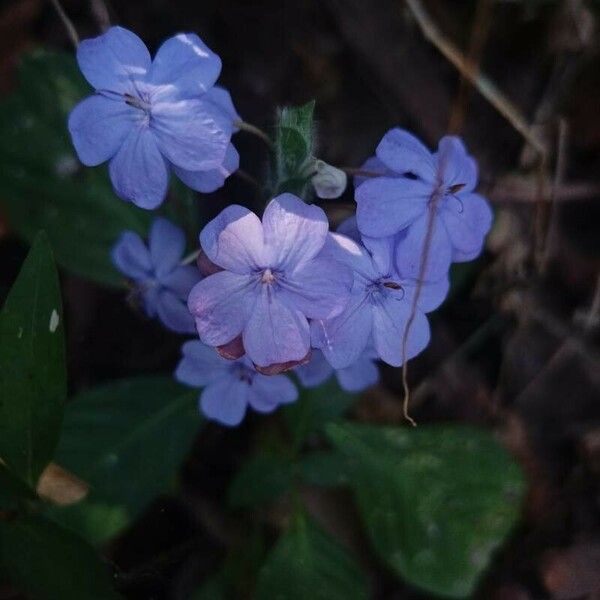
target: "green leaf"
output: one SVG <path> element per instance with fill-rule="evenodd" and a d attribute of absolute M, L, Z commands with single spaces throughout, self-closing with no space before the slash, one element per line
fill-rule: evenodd
<path fill-rule="evenodd" d="M 494 551 L 503 543 L 518 519 L 524 488 L 522 473 L 505 450 L 488 432 L 464 426 L 447 425 L 421 426 L 416 429 L 344 424 L 332 424 L 326 429 L 334 445 L 352 460 L 352 485 L 365 526 L 374 548 L 392 569 L 413 585 L 433 594 L 449 598 L 466 598 L 472 594 Z"/>
<path fill-rule="evenodd" d="M 358 600 L 367 598 L 366 583 L 365 578 L 358 564 L 340 545 L 314 523 L 304 516 L 298 516 L 290 529 L 280 538 L 268 557 L 259 574 L 256 596 L 257 600 Z"/>
<path fill-rule="evenodd" d="M 109 567 L 100 560 L 91 547 L 75 535 L 41 516 L 20 516 L 16 520 L 0 522 L 0 562 L 13 582 L 22 588 L 34 600 L 118 600 L 120 596 L 112 589 L 112 580 Z"/>
<path fill-rule="evenodd" d="M 322 487 L 336 487 L 348 485 L 350 481 L 351 466 L 351 462 L 346 455 L 338 452 L 326 451 L 317 451 L 309 454 L 301 458 L 297 464 L 295 470 L 299 480 L 306 484 Z"/>
<path fill-rule="evenodd" d="M 347 392 L 341 389 L 335 378 L 330 378 L 327 382 L 318 387 L 310 389 L 302 389 L 298 401 L 285 407 L 284 412 L 285 418 L 292 433 L 294 444 L 298 447 L 306 440 L 307 436 L 320 431 L 325 424 L 342 416 L 358 398 L 357 394 Z"/>
<path fill-rule="evenodd" d="M 261 454 L 252 458 L 242 466 L 231 483 L 228 492 L 228 501 L 232 507 L 237 508 L 259 505 L 267 503 L 276 499 L 292 487 L 294 475 L 294 465 L 291 459 L 284 456 L 276 455 Z"/>
<path fill-rule="evenodd" d="M 86 499 L 75 504 L 68 506 L 49 505 L 44 512 L 49 518 L 80 536 L 92 545 L 99 545 L 106 542 L 112 538 L 128 525 L 129 517 L 125 509 L 121 506 L 116 506 Z"/>
<path fill-rule="evenodd" d="M 313 155 L 314 145 L 314 123 L 313 118 L 315 102 L 312 101 L 300 107 L 285 107 L 280 110 L 277 118 L 275 146 L 276 174 L 277 179 L 273 186 L 274 193 L 291 192 L 302 196 L 310 175 L 306 170 Z"/>
<path fill-rule="evenodd" d="M 135 516 L 158 494 L 167 490 L 170 482 L 175 480 L 178 468 L 189 450 L 201 422 L 197 409 L 197 391 L 182 387 L 170 377 L 156 376 L 119 380 L 79 394 L 67 407 L 56 461 L 91 485 L 89 500 L 125 508 L 130 517 Z"/>
<path fill-rule="evenodd" d="M 143 234 L 147 229 L 151 214 L 119 199 L 114 193 L 108 178 L 106 167 L 86 168 L 78 162 L 67 129 L 68 114 L 78 101 L 94 92 L 80 74 L 74 57 L 66 54 L 38 51 L 27 56 L 20 67 L 18 91 L 0 103 L 0 194 L 11 224 L 20 235 L 30 241 L 40 229 L 44 229 L 50 238 L 58 262 L 65 268 L 81 276 L 106 284 L 119 285 L 123 279 L 110 263 L 109 251 L 122 230 L 131 229 Z"/>
<path fill-rule="evenodd" d="M 9 509 L 16 508 L 22 500 L 35 501 L 37 497 L 34 491 L 25 483 L 9 471 L 4 464 L 0 463 L 0 509 Z"/>
<path fill-rule="evenodd" d="M 60 289 L 51 249 L 45 234 L 41 233 L 37 237 L 0 314 L 0 457 L 13 472 L 34 488 L 41 472 L 51 460 L 58 440 L 66 393 L 66 377 L 63 321 Z"/>

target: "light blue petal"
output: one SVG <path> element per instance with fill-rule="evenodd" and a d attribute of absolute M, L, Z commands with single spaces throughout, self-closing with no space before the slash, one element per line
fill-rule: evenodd
<path fill-rule="evenodd" d="M 148 127 L 139 126 L 131 130 L 117 154 L 112 158 L 109 167 L 109 173 L 116 194 L 123 199 L 130 201 L 142 208 L 153 209 L 161 204 L 166 194 L 168 185 L 168 175 L 167 166 L 157 147 L 154 137 Z"/>
<path fill-rule="evenodd" d="M 399 235 L 396 247 L 396 267 L 402 278 L 419 279 L 421 271 L 421 262 L 424 255 L 426 242 L 429 241 L 429 249 L 423 279 L 429 281 L 437 281 L 447 276 L 452 256 L 452 246 L 446 229 L 438 214 L 432 223 L 433 231 L 429 238 L 427 234 L 427 229 L 429 222 L 429 215 L 425 214 L 410 226 L 404 235 Z"/>
<path fill-rule="evenodd" d="M 399 175 L 390 169 L 376 156 L 373 156 L 369 158 L 361 165 L 360 170 L 370 175 L 356 175 L 354 178 L 354 186 L 357 187 L 366 181 L 371 179 L 375 176 L 395 177 Z"/>
<path fill-rule="evenodd" d="M 197 267 L 193 265 L 184 265 L 176 268 L 160 279 L 161 284 L 166 288 L 170 290 L 178 297 L 186 301 L 194 285 L 200 281 L 202 277 Z"/>
<path fill-rule="evenodd" d="M 314 347 L 321 349 L 327 360 L 335 369 L 348 367 L 358 359 L 365 349 L 371 336 L 372 328 L 372 311 L 370 303 L 365 299 L 365 293 L 353 294 L 348 306 L 342 314 L 332 319 L 321 321 L 314 320 L 311 324 L 311 340 Z"/>
<path fill-rule="evenodd" d="M 195 33 L 181 33 L 165 41 L 158 50 L 153 62 L 149 78 L 153 84 L 170 86 L 170 93 L 175 97 L 181 99 L 198 97 L 211 88 L 219 76 L 221 69 L 221 59 L 208 48 Z"/>
<path fill-rule="evenodd" d="M 334 369 L 327 361 L 321 351 L 317 349 L 312 349 L 311 358 L 309 362 L 303 365 L 298 366 L 294 370 L 300 381 L 304 387 L 311 388 L 316 387 L 326 381 L 333 373 Z"/>
<path fill-rule="evenodd" d="M 85 99 L 75 106 L 69 116 L 68 126 L 75 149 L 81 162 L 88 166 L 96 166 L 106 161 L 115 155 L 123 143 L 128 134 L 135 125 L 135 109 L 125 103 L 97 95 L 93 95 Z"/>
<path fill-rule="evenodd" d="M 262 285 L 250 318 L 243 332 L 243 341 L 248 357 L 257 365 L 261 367 L 303 359 L 310 350 L 310 337 L 308 321 L 300 311 L 284 304 L 270 286 Z"/>
<path fill-rule="evenodd" d="M 257 296 L 256 285 L 250 276 L 237 274 L 226 271 L 221 271 L 204 279 L 195 285 L 189 296 L 188 305 L 190 311 L 196 319 L 196 327 L 202 341 L 211 346 L 218 346 L 226 344 L 239 335 L 247 324 L 254 308 Z"/>
<path fill-rule="evenodd" d="M 470 192 L 476 187 L 478 178 L 478 171 L 477 164 L 473 158 L 469 156 L 463 143 L 457 136 L 445 136 L 440 141 L 438 147 L 438 151 L 435 156 L 437 167 L 441 175 L 441 179 L 446 187 L 462 185 L 461 192 Z"/>
<path fill-rule="evenodd" d="M 144 279 L 152 275 L 153 269 L 149 251 L 140 237 L 137 233 L 130 231 L 125 231 L 120 236 L 111 251 L 111 257 L 114 264 L 118 270 L 128 277 L 137 280 Z"/>
<path fill-rule="evenodd" d="M 222 110 L 228 117 L 233 122 L 242 120 L 234 106 L 230 93 L 226 89 L 216 86 L 206 92 L 202 99 L 205 101 L 210 101 Z M 238 129 L 234 127 L 234 131 L 238 131 Z"/>
<path fill-rule="evenodd" d="M 200 407 L 205 416 L 222 424 L 230 427 L 239 425 L 243 419 L 245 414 L 248 402 L 249 388 L 248 384 L 235 377 L 226 377 L 209 384 L 202 392 L 200 400 Z"/>
<path fill-rule="evenodd" d="M 363 355 L 362 357 L 353 364 L 346 368 L 337 370 L 336 375 L 341 388 L 346 391 L 351 392 L 360 392 L 376 384 L 379 380 L 379 371 L 377 366 L 373 360 Z"/>
<path fill-rule="evenodd" d="M 272 199 L 264 210 L 263 221 L 264 239 L 270 266 L 276 267 L 286 270 L 291 270 L 299 266 L 303 262 L 311 260 L 320 252 L 325 243 L 329 226 L 327 218 L 323 210 L 315 205 L 309 205 L 290 193 L 284 193 Z"/>
<path fill-rule="evenodd" d="M 432 184 L 436 182 L 436 163 L 430 151 L 414 136 L 405 130 L 394 128 L 386 133 L 376 149 L 376 155 L 388 168 L 398 174 L 412 173 L 423 180 Z"/>
<path fill-rule="evenodd" d="M 222 186 L 226 178 L 228 177 L 239 168 L 239 155 L 233 144 L 228 145 L 223 164 L 220 167 L 206 171 L 191 171 L 183 169 L 173 165 L 173 169 L 176 175 L 189 187 L 203 193 L 209 193 L 213 192 Z"/>
<path fill-rule="evenodd" d="M 291 274 L 282 279 L 278 293 L 285 303 L 289 306 L 299 310 L 306 316 L 310 318 L 324 319 L 333 317 L 341 313 L 349 302 L 353 281 L 353 272 L 341 262 L 326 258 L 315 258 L 297 269 Z"/>
<path fill-rule="evenodd" d="M 175 378 L 182 383 L 186 384 L 193 387 L 202 387 L 227 375 L 231 367 L 231 362 L 220 357 L 214 349 L 207 346 L 198 340 L 192 340 L 183 344 L 182 349 L 183 357 L 177 367 L 175 374 Z"/>
<path fill-rule="evenodd" d="M 219 168 L 223 164 L 232 133 L 232 123 L 222 111 L 216 110 L 212 104 L 196 99 L 188 99 L 175 102 L 160 101 L 153 104 L 150 125 L 162 154 L 173 164 L 187 170 L 207 170 Z"/>
<path fill-rule="evenodd" d="M 445 225 L 454 250 L 470 256 L 482 248 L 483 240 L 491 228 L 492 220 L 492 212 L 487 202 L 482 196 L 472 193 L 462 193 L 455 196 L 446 198 L 443 208 L 440 213 L 440 217 Z"/>
<path fill-rule="evenodd" d="M 263 237 L 263 227 L 259 218 L 248 209 L 239 205 L 230 205 L 204 227 L 200 234 L 200 242 L 203 250 L 210 261 L 223 268 L 241 274 L 250 273 L 265 265 L 265 251 Z"/>
<path fill-rule="evenodd" d="M 166 328 L 177 333 L 195 333 L 194 319 L 189 311 L 185 301 L 177 297 L 170 290 L 162 289 L 159 294 L 156 307 L 159 319 Z"/>
<path fill-rule="evenodd" d="M 379 177 L 365 182 L 356 189 L 355 198 L 357 205 L 357 222 L 359 230 L 363 235 L 374 237 L 385 237 L 393 235 L 412 224 L 416 220 L 426 211 L 427 203 L 433 190 L 432 186 L 421 181 L 403 178 Z"/>
<path fill-rule="evenodd" d="M 150 252 L 155 269 L 157 277 L 160 278 L 171 272 L 179 263 L 184 253 L 186 242 L 184 232 L 178 227 L 164 218 L 158 218 L 153 221 L 150 231 L 149 238 L 149 246 Z"/>
<path fill-rule="evenodd" d="M 254 376 L 248 397 L 249 404 L 255 411 L 263 413 L 270 413 L 282 404 L 288 404 L 297 400 L 298 392 L 295 386 L 287 376 L 281 375 L 266 376 L 259 374 Z"/>
<path fill-rule="evenodd" d="M 110 28 L 107 32 L 97 37 L 81 41 L 77 48 L 77 58 L 81 71 L 90 84 L 97 90 L 112 91 L 120 94 L 132 90 L 132 81 L 144 79 L 151 65 L 151 57 L 144 43 L 133 32 L 118 26 Z"/>

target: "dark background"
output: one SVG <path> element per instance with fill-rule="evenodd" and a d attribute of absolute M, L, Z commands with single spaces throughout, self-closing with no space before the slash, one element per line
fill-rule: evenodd
<path fill-rule="evenodd" d="M 224 61 L 220 83 L 229 89 L 242 118 L 269 131 L 276 106 L 317 99 L 318 156 L 334 165 L 357 167 L 369 156 L 385 131 L 397 125 L 410 129 L 432 147 L 448 130 L 461 135 L 480 164 L 482 192 L 493 202 L 497 221 L 484 256 L 471 266 L 454 269 L 452 296 L 432 317 L 432 343 L 425 353 L 411 363 L 412 414 L 418 421 L 455 420 L 495 428 L 524 467 L 529 485 L 523 520 L 483 581 L 478 598 L 495 600 L 600 599 L 600 362 L 599 335 L 600 295 L 600 66 L 597 28 L 599 5 L 581 1 L 423 1 L 432 19 L 459 48 L 465 51 L 516 105 L 548 148 L 549 161 L 542 172 L 520 134 L 459 75 L 422 33 L 402 0 L 266 0 L 254 2 L 227 0 L 114 0 L 106 3 L 111 22 L 134 30 L 153 50 L 168 36 L 180 31 L 195 31 Z M 162 498 L 107 551 L 124 574 L 119 585 L 129 598 L 186 598 L 191 588 L 216 569 L 227 550 L 237 518 L 222 509 L 227 484 L 250 446 L 260 419 L 252 417 L 233 432 L 210 424 L 184 466 L 182 495 Z M 181 340 L 129 309 L 121 292 L 109 291 L 67 274 L 63 278 L 68 334 L 70 389 L 122 376 L 171 369 L 177 362 Z M 69 40 L 50 3 L 34 0 L 0 3 L 0 90 L 10 93 L 20 54 L 39 45 L 71 51 Z M 399 370 L 386 369 L 382 386 L 365 394 L 354 411 L 356 419 L 374 423 L 402 424 Z M 367 554 L 344 494 L 306 491 L 309 506 L 327 528 L 354 542 L 361 556 Z M 3 297 L 27 251 L 0 214 L 0 292 Z M 406 588 L 367 555 L 365 559 L 376 599 L 416 599 L 429 597 Z M 207 219 L 231 202 L 253 203 L 252 187 L 233 177 L 201 206 Z M 99 34 L 102 4 L 65 0 L 64 5 L 82 39 Z M 265 151 L 254 138 L 241 133 L 234 140 L 241 155 L 241 168 L 259 178 L 264 174 Z M 334 222 L 352 211 L 351 191 L 340 200 L 323 204 Z M 253 517 L 267 522 L 275 535 L 287 507 Z M 239 573 L 239 598 L 252 574 Z M 556 184 L 557 153 L 563 165 Z M 540 207 L 534 200 L 555 199 Z"/>

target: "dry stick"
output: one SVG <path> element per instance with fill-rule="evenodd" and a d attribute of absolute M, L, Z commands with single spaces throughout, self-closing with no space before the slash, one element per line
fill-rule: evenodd
<path fill-rule="evenodd" d="M 71 41 L 75 49 L 77 49 L 79 42 L 79 37 L 75 28 L 72 22 L 69 18 L 61 5 L 59 0 L 50 0 L 50 2 L 53 6 L 57 13 L 64 26 Z"/>
<path fill-rule="evenodd" d="M 259 181 L 246 171 L 242 169 L 237 169 L 234 174 L 240 179 L 245 182 L 250 184 L 259 190 L 260 185 Z"/>
<path fill-rule="evenodd" d="M 479 0 L 477 3 L 475 13 L 467 59 L 472 66 L 474 76 L 478 76 L 483 49 L 488 36 L 491 13 L 493 6 L 493 0 Z M 458 93 L 455 99 L 452 109 L 448 127 L 448 132 L 458 134 L 462 129 L 464 123 L 465 111 L 468 100 L 471 87 L 469 82 L 465 75 L 461 74 Z"/>
<path fill-rule="evenodd" d="M 104 32 L 109 29 L 111 25 L 110 20 L 109 12 L 106 3 L 102 0 L 90 0 L 91 10 L 98 25 L 101 31 Z"/>
<path fill-rule="evenodd" d="M 543 183 L 543 178 L 546 153 L 545 147 L 537 138 L 530 126 L 519 110 L 500 90 L 491 79 L 481 72 L 473 61 L 466 58 L 453 43 L 444 36 L 425 10 L 420 0 L 405 0 L 406 4 L 420 27 L 426 39 L 433 43 L 436 47 L 505 119 L 510 123 L 512 127 L 524 137 L 535 150 L 540 158 L 540 177 L 539 181 Z M 431 200 L 427 233 L 420 266 L 420 271 L 411 312 L 403 338 L 403 360 L 406 356 L 406 348 L 409 331 L 416 314 L 417 304 L 421 289 L 430 247 L 433 230 L 435 211 L 435 205 L 439 198 L 439 191 Z M 404 409 L 405 417 L 415 426 L 415 422 L 407 415 L 410 392 L 407 379 L 407 360 L 403 361 L 402 380 L 404 392 Z M 538 197 L 543 194 L 543 188 L 540 184 Z"/>

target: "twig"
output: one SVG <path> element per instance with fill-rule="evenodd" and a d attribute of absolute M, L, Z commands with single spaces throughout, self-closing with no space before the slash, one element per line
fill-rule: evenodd
<path fill-rule="evenodd" d="M 492 0 L 479 0 L 477 3 L 475 13 L 467 59 L 473 67 L 473 73 L 476 77 L 479 73 L 480 65 L 483 48 L 487 39 L 491 20 L 491 15 L 493 4 Z M 459 89 L 453 105 L 448 127 L 448 132 L 457 134 L 461 131 L 464 123 L 465 111 L 469 96 L 470 88 L 469 81 L 464 74 L 461 74 Z"/>
<path fill-rule="evenodd" d="M 594 295 L 590 309 L 587 315 L 585 326 L 586 330 L 591 330 L 597 323 L 600 319 L 600 275 L 599 273 L 596 283 Z"/>
<path fill-rule="evenodd" d="M 71 41 L 75 49 L 77 49 L 80 40 L 76 30 L 72 22 L 67 15 L 61 4 L 59 0 L 50 0 L 50 2 L 53 6 L 57 13 L 64 26 Z"/>
<path fill-rule="evenodd" d="M 576 182 L 564 184 L 554 188 L 551 196 L 545 196 L 541 199 L 545 202 L 554 202 L 559 203 L 583 201 L 600 196 L 600 184 L 595 184 L 583 182 Z M 497 203 L 530 203 L 538 201 L 535 194 L 527 184 L 516 181 L 517 182 L 505 182 L 494 187 L 486 196 L 491 201 Z"/>
<path fill-rule="evenodd" d="M 234 174 L 242 180 L 250 184 L 256 188 L 260 190 L 260 184 L 256 178 L 255 178 L 247 172 L 241 169 L 237 169 Z"/>
<path fill-rule="evenodd" d="M 186 256 L 181 260 L 180 265 L 183 266 L 188 265 L 196 261 L 196 260 L 199 256 L 201 251 L 201 249 L 197 249 Z"/>
<path fill-rule="evenodd" d="M 252 134 L 259 138 L 266 144 L 271 148 L 273 146 L 273 142 L 267 133 L 258 127 L 252 124 L 240 120 L 235 122 L 234 125 L 241 130 Z"/>
<path fill-rule="evenodd" d="M 109 29 L 111 25 L 110 20 L 109 12 L 105 2 L 102 0 L 90 0 L 91 8 L 92 13 L 101 31 L 104 32 Z"/>
<path fill-rule="evenodd" d="M 341 170 L 344 171 L 347 175 L 363 177 L 380 177 L 385 176 L 385 173 L 378 172 L 360 169 L 361 168 L 345 167 L 337 167 Z"/>
<path fill-rule="evenodd" d="M 426 38 L 435 45 L 438 49 L 482 95 L 529 143 L 542 158 L 547 153 L 544 145 L 540 142 L 519 110 L 501 91 L 492 80 L 478 70 L 476 66 L 463 55 L 453 43 L 444 36 L 425 10 L 420 0 L 405 0 L 406 4 L 410 10 Z"/>

